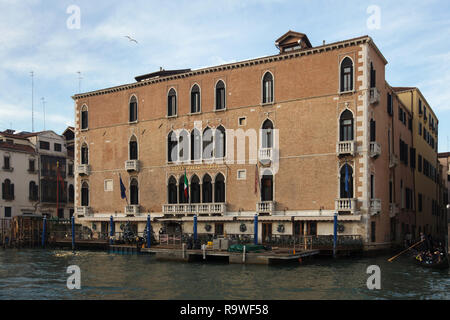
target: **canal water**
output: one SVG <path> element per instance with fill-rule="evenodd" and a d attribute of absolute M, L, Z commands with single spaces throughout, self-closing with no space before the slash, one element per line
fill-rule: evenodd
<path fill-rule="evenodd" d="M 287 299 L 291 300 L 306 299 L 450 299 L 450 270 L 441 271 L 422 268 L 414 264 L 412 258 L 402 257 L 391 263 L 387 262 L 388 256 L 371 258 L 333 259 L 316 259 L 305 265 L 274 266 L 248 265 L 233 265 L 217 263 L 183 263 L 158 261 L 152 255 L 124 255 L 85 251 L 73 253 L 69 251 L 0 249 L 0 300 L 21 299 L 167 299 L 209 300 L 236 299 L 268 300 Z M 381 290 L 369 290 L 365 284 L 369 276 L 366 272 L 369 265 L 379 265 L 381 272 Z M 66 272 L 69 265 L 79 265 L 81 272 L 81 290 L 69 290 L 66 285 L 69 276 Z"/>

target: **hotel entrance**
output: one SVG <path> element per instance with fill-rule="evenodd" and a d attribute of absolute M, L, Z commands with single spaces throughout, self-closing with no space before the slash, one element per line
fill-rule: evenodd
<path fill-rule="evenodd" d="M 270 241 L 272 237 L 272 223 L 262 223 L 262 243 L 266 243 Z"/>

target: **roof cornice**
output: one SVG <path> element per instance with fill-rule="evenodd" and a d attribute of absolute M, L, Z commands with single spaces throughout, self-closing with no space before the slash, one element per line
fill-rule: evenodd
<path fill-rule="evenodd" d="M 285 53 L 242 61 L 233 63 L 199 69 L 188 72 L 175 75 L 142 81 L 113 87 L 79 94 L 72 96 L 73 100 L 112 93 L 132 89 L 157 83 L 186 78 L 204 74 L 229 70 L 253 66 L 256 65 L 291 59 L 338 49 L 350 46 L 358 45 L 364 43 L 371 43 L 387 64 L 387 62 L 373 42 L 371 38 L 368 35 L 351 39 L 337 42 L 290 53 Z"/>

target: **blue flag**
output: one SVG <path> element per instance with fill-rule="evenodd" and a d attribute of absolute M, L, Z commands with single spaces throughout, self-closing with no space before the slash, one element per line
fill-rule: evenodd
<path fill-rule="evenodd" d="M 120 183 L 121 197 L 123 199 L 125 198 L 126 200 L 126 189 L 121 178 L 121 175 L 119 174 L 120 179 Z"/>

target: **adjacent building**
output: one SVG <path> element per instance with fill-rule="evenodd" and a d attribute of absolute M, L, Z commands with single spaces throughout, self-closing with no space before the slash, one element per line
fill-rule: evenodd
<path fill-rule="evenodd" d="M 136 82 L 115 87 L 75 95 L 75 201 L 77 221 L 92 229 L 107 232 L 110 215 L 116 220 L 116 231 L 124 221 L 132 221 L 139 231 L 143 231 L 148 213 L 152 218 L 152 227 L 162 233 L 184 232 L 192 234 L 194 214 L 198 216 L 198 233 L 217 235 L 252 235 L 254 215 L 258 215 L 258 240 L 263 242 L 270 238 L 291 235 L 329 235 L 333 233 L 333 216 L 338 212 L 339 234 L 361 237 L 367 250 L 387 248 L 394 242 L 402 242 L 408 233 L 417 235 L 417 230 L 431 230 L 433 220 L 417 216 L 415 171 L 417 167 L 416 154 L 428 160 L 427 173 L 437 166 L 432 148 L 416 151 L 415 111 L 385 79 L 385 67 L 387 61 L 370 37 L 366 36 L 313 47 L 305 34 L 289 31 L 274 42 L 279 51 L 275 55 L 195 70 L 164 70 L 136 77 Z M 438 193 L 427 193 L 428 184 L 422 191 L 422 211 L 428 210 Z M 427 116 L 434 129 L 430 128 L 430 137 L 437 143 L 437 119 L 428 106 Z M 425 165 L 421 159 L 421 172 Z M 121 190 L 121 180 L 126 190 Z"/>
<path fill-rule="evenodd" d="M 73 172 L 73 155 L 68 154 L 65 137 L 59 135 L 52 131 L 45 131 L 33 133 L 25 132 L 14 133 L 12 129 L 0 133 L 0 144 L 3 156 L 3 165 L 0 177 L 2 184 L 2 197 L 3 217 L 10 217 L 23 214 L 30 214 L 45 215 L 50 217 L 69 218 L 74 213 L 73 204 L 74 193 Z"/>

